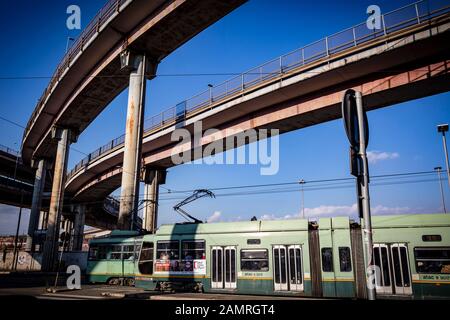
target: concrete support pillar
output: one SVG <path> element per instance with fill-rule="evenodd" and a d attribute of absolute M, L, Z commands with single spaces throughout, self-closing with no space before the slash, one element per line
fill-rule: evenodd
<path fill-rule="evenodd" d="M 39 159 L 37 162 L 37 167 L 35 175 L 34 187 L 33 191 L 32 200 L 32 204 L 30 212 L 30 216 L 27 235 L 26 250 L 34 252 L 35 238 L 35 231 L 37 230 L 39 223 L 40 214 L 42 198 L 42 195 L 45 183 L 46 173 L 46 169 L 47 161 L 44 159 Z"/>
<path fill-rule="evenodd" d="M 159 185 L 165 183 L 165 179 L 166 173 L 165 169 L 158 169 L 147 167 L 145 169 L 143 178 L 145 186 L 144 195 L 144 200 L 143 217 L 142 228 L 151 233 L 155 232 L 157 226 L 157 222 L 159 191 Z"/>
<path fill-rule="evenodd" d="M 139 195 L 139 187 L 141 167 L 141 153 L 145 102 L 146 74 L 150 68 L 146 55 L 135 55 L 129 52 L 124 52 L 121 56 L 122 67 L 130 69 L 128 101 L 124 149 L 123 169 L 122 176 L 120 205 L 118 221 L 118 228 L 122 230 L 134 229 L 136 227 L 132 223 L 137 214 Z M 155 69 L 153 64 L 151 69 Z"/>
<path fill-rule="evenodd" d="M 58 250 L 59 226 L 60 228 L 61 215 L 63 204 L 65 177 L 66 178 L 67 163 L 70 143 L 74 140 L 72 136 L 73 134 L 70 129 L 54 128 L 52 132 L 52 138 L 58 141 L 57 148 L 56 157 L 54 165 L 54 171 L 52 188 L 48 218 L 46 237 L 44 244 L 42 266 L 43 271 L 52 271 L 54 268 Z"/>
<path fill-rule="evenodd" d="M 73 245 L 72 250 L 77 251 L 81 251 L 82 249 L 84 232 L 85 218 L 85 205 L 80 205 L 77 206 L 77 208 L 75 214 L 73 226 L 73 234 L 74 236 L 73 241 Z"/>

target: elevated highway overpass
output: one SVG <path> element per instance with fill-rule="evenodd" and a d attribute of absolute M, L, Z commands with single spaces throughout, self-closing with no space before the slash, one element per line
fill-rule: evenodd
<path fill-rule="evenodd" d="M 365 28 L 365 23 L 348 29 L 270 61 L 208 90 L 146 121 L 146 129 L 142 142 L 142 161 L 147 167 L 166 168 L 173 166 L 171 155 L 177 142 L 171 141 L 171 133 L 178 128 L 185 128 L 193 132 L 193 124 L 202 120 L 203 130 L 214 128 L 221 130 L 222 139 L 233 133 L 230 129 L 239 130 L 269 128 L 278 128 L 281 133 L 340 118 L 340 104 L 343 92 L 350 87 L 363 93 L 366 109 L 371 110 L 422 97 L 448 91 L 450 87 L 449 67 L 450 59 L 450 10 L 448 6 L 422 15 L 420 5 L 416 16 L 416 7 L 412 6 L 384 15 L 384 27 L 380 30 L 373 31 Z M 73 201 L 86 202 L 102 199 L 119 187 L 121 183 L 125 136 L 121 136 L 88 155 L 69 172 L 66 184 L 66 191 L 73 195 Z M 216 140 L 218 136 L 203 137 L 200 143 L 201 148 Z M 184 146 L 193 151 L 193 146 Z"/>
<path fill-rule="evenodd" d="M 245 0 L 152 0 L 110 0 L 85 29 L 59 64 L 30 118 L 25 130 L 22 143 L 22 156 L 23 162 L 36 168 L 36 177 L 43 177 L 35 180 L 34 191 L 38 199 L 33 203 L 40 203 L 45 176 L 42 176 L 49 162 L 53 162 L 53 178 L 42 267 L 45 271 L 54 269 L 59 233 L 59 223 L 64 204 L 64 187 L 70 144 L 76 141 L 77 137 L 114 98 L 128 86 L 129 90 L 126 131 L 128 139 L 125 148 L 129 148 L 124 161 L 133 173 L 122 181 L 123 191 L 126 195 L 120 203 L 119 224 L 121 228 L 127 229 L 136 225 L 136 220 L 137 205 L 136 192 L 138 187 L 137 178 L 141 139 L 146 79 L 151 79 L 155 76 L 158 63 L 173 51 L 194 36 L 245 2 Z M 39 209 L 37 205 L 32 205 L 31 214 L 33 222 Z M 86 206 L 78 206 L 78 216 L 85 216 Z M 27 247 L 33 248 L 33 237 L 29 236 Z"/>
<path fill-rule="evenodd" d="M 39 178 L 49 162 L 53 163 L 52 189 L 50 198 L 48 228 L 44 245 L 43 270 L 53 270 L 55 263 L 60 218 L 64 203 L 64 192 L 68 195 L 79 219 L 78 228 L 82 225 L 90 203 L 102 204 L 109 194 L 121 185 L 121 195 L 117 223 L 120 229 L 136 228 L 142 162 L 145 166 L 144 177 L 146 188 L 143 228 L 151 233 L 156 225 L 158 193 L 158 185 L 164 181 L 164 169 L 173 166 L 171 155 L 177 142 L 169 138 L 176 128 L 185 128 L 192 132 L 195 124 L 202 120 L 203 130 L 216 127 L 223 135 L 219 138 L 215 135 L 203 137 L 198 145 L 185 145 L 195 156 L 210 143 L 220 141 L 232 134 L 230 129 L 254 129 L 277 128 L 281 133 L 340 118 L 340 102 L 344 89 L 355 88 L 363 93 L 366 109 L 370 110 L 450 90 L 448 67 L 450 56 L 450 5 L 436 0 L 420 1 L 381 16 L 381 29 L 369 29 L 365 22 L 332 35 L 255 68 L 208 90 L 144 122 L 145 88 L 147 79 L 154 78 L 159 61 L 196 34 L 242 4 L 246 0 L 208 0 L 200 1 L 188 0 L 156 1 L 134 0 L 111 0 L 88 26 L 60 64 L 29 120 L 22 143 L 22 156 L 24 164 L 37 168 L 33 194 L 42 194 L 44 179 Z M 66 176 L 67 162 L 70 145 L 89 124 L 128 84 L 129 89 L 125 135 L 114 140 L 89 155 Z M 32 214 L 40 208 L 32 204 Z"/>
<path fill-rule="evenodd" d="M 52 139 L 52 130 L 55 126 L 72 128 L 77 135 L 82 132 L 108 104 L 112 100 L 127 87 L 129 70 L 121 68 L 120 53 L 126 50 L 146 53 L 153 68 L 149 69 L 148 79 L 153 77 L 158 63 L 173 51 L 197 34 L 245 2 L 247 0 L 201 0 L 110 0 L 84 30 L 56 68 L 51 80 L 35 108 L 25 129 L 22 145 L 22 156 L 24 163 L 29 164 L 33 158 L 47 157 L 56 152 L 56 146 Z"/>

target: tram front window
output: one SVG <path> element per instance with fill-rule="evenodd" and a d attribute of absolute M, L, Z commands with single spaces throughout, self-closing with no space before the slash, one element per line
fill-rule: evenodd
<path fill-rule="evenodd" d="M 139 272 L 142 274 L 153 274 L 153 258 L 154 246 L 153 242 L 144 242 L 142 248 L 139 260 Z"/>

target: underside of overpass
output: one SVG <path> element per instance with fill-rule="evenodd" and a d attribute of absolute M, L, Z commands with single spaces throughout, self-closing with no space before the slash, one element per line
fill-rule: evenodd
<path fill-rule="evenodd" d="M 202 119 L 203 131 L 212 128 L 220 129 L 223 138 L 230 135 L 231 130 L 262 129 L 278 129 L 283 133 L 340 118 L 340 104 L 344 90 L 351 88 L 362 92 L 366 109 L 371 110 L 443 92 L 449 91 L 450 27 L 448 15 L 445 19 L 440 19 L 432 24 L 420 25 L 414 28 L 394 34 L 389 37 L 375 40 L 355 50 L 349 50 L 336 56 L 327 57 L 311 65 L 295 70 L 229 98 L 206 107 L 181 122 L 170 124 L 156 130 L 146 133 L 143 139 L 143 161 L 145 165 L 162 168 L 172 167 L 171 155 L 177 142 L 172 142 L 169 137 L 175 128 L 183 127 L 193 132 L 193 123 Z M 117 147 L 86 166 L 69 178 L 65 189 L 74 196 L 74 201 L 84 202 L 102 199 L 119 187 L 121 182 L 123 154 L 123 147 Z M 202 148 L 212 142 L 218 140 L 217 136 L 203 137 L 200 143 Z M 191 149 L 193 160 L 199 153 L 189 144 L 183 149 Z"/>

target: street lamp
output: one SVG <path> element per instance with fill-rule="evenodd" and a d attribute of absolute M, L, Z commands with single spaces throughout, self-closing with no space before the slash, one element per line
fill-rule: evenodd
<path fill-rule="evenodd" d="M 213 101 L 212 91 L 213 85 L 211 84 L 206 85 L 209 87 L 209 99 L 211 105 Z"/>
<path fill-rule="evenodd" d="M 439 167 L 435 167 L 434 170 L 437 171 L 438 176 L 440 185 L 440 189 L 442 202 L 443 208 L 444 213 L 446 213 L 446 209 L 444 195 L 442 181 L 441 173 L 442 167 L 438 166 Z"/>
<path fill-rule="evenodd" d="M 441 124 L 437 126 L 437 129 L 439 133 L 442 133 L 443 143 L 444 151 L 446 162 L 447 179 L 449 187 L 450 187 L 450 169 L 448 153 L 445 134 L 448 130 L 449 129 L 449 125 L 447 124 Z"/>
<path fill-rule="evenodd" d="M 302 217 L 303 219 L 305 218 L 305 214 L 304 197 L 304 184 L 306 183 L 305 180 L 301 179 L 299 182 L 300 185 L 301 183 L 301 187 L 302 203 Z"/>
<path fill-rule="evenodd" d="M 74 41 L 76 39 L 72 37 L 68 37 L 66 43 L 66 48 L 65 53 L 67 53 L 69 48 L 69 43 L 70 41 Z"/>

